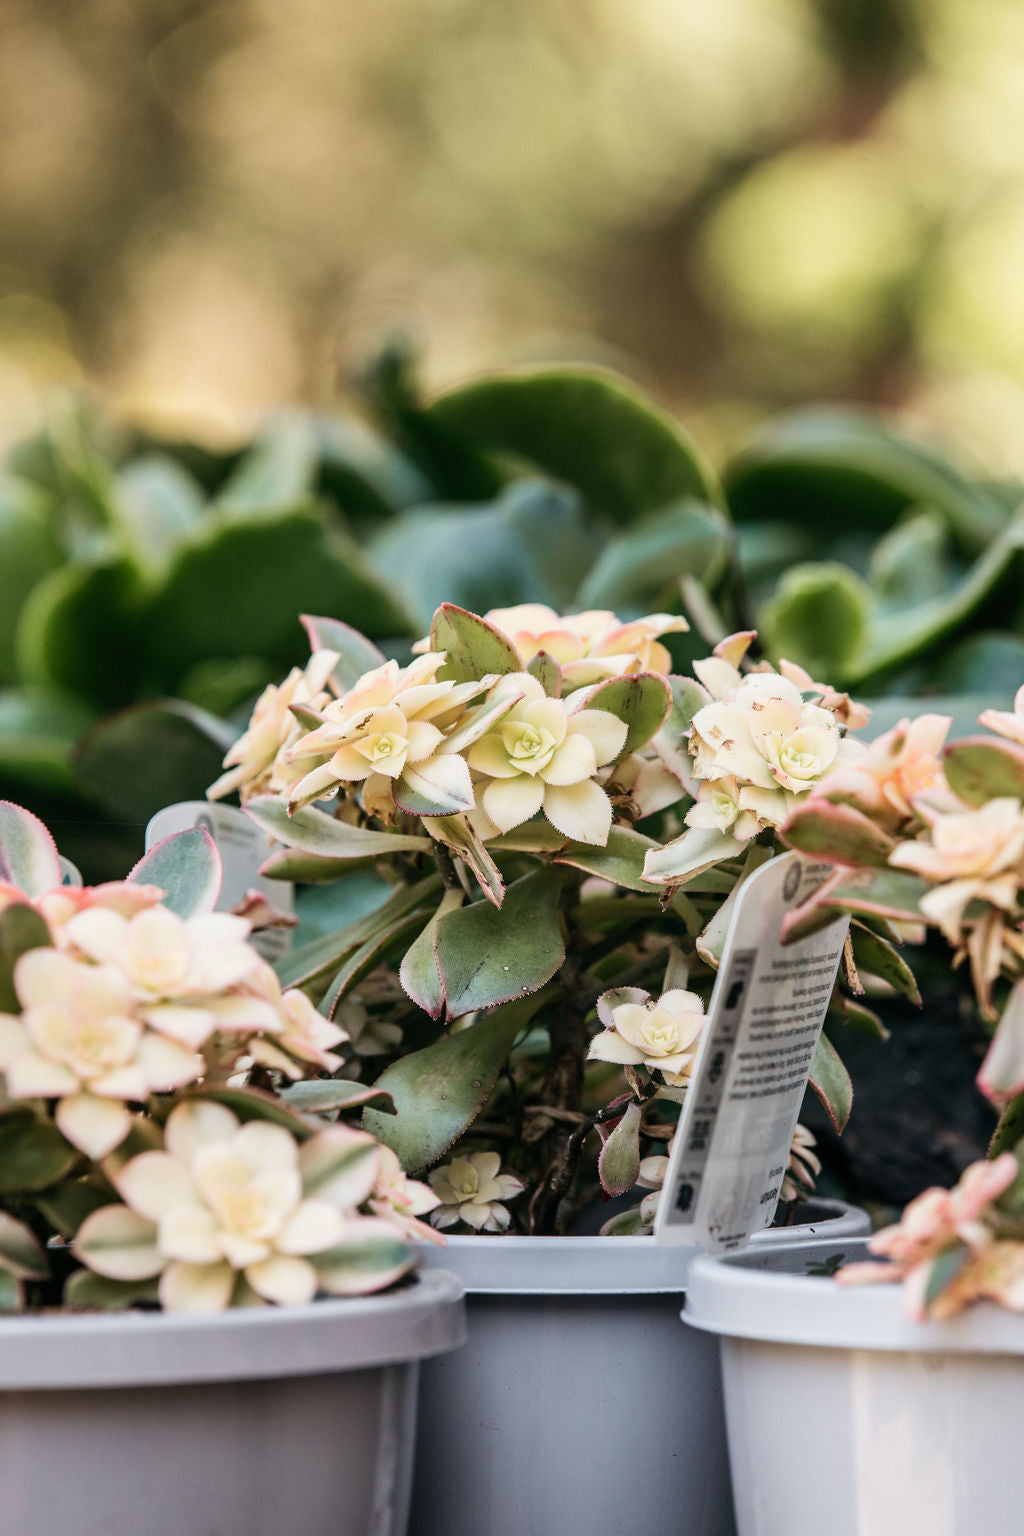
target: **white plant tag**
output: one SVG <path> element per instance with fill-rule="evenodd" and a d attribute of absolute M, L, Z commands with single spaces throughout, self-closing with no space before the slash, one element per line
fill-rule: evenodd
<path fill-rule="evenodd" d="M 753 1233 L 769 1225 L 773 1218 L 812 1061 L 836 977 L 849 924 L 849 915 L 838 917 L 818 933 L 784 946 L 780 940 L 786 912 L 807 899 L 832 871 L 832 866 L 793 852 L 771 860 L 748 878 L 738 892 L 692 1076 L 683 1104 L 655 1224 L 656 1239 L 665 1244 L 697 1244 L 713 1253 L 743 1247 Z"/>
<path fill-rule="evenodd" d="M 223 883 L 216 907 L 220 911 L 228 910 L 243 900 L 249 891 L 256 890 L 281 912 L 294 912 L 294 887 L 291 882 L 272 880 L 260 875 L 259 870 L 273 849 L 267 835 L 238 808 L 205 801 L 178 802 L 161 810 L 151 819 L 146 829 L 145 844 L 147 851 L 164 838 L 195 826 L 204 826 L 216 844 L 223 863 Z M 256 931 L 250 941 L 264 959 L 274 962 L 291 948 L 291 929 L 276 927 Z"/>
<path fill-rule="evenodd" d="M 59 864 L 62 878 L 62 885 L 71 887 L 82 888 L 84 883 L 80 870 L 71 860 L 62 855 L 58 855 Z"/>

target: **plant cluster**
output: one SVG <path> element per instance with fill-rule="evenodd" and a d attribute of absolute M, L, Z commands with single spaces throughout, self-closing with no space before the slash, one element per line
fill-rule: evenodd
<path fill-rule="evenodd" d="M 321 1294 L 360 1294 L 391 1285 L 415 1263 L 408 1238 L 432 1234 L 418 1217 L 439 1202 L 427 1187 L 404 1178 L 392 1152 L 340 1117 L 372 1100 L 388 1107 L 387 1096 L 334 1076 L 346 1032 L 320 1015 L 301 991 L 283 988 L 249 941 L 250 922 L 240 915 L 212 911 L 220 885 L 220 858 L 206 831 L 196 829 L 158 843 L 125 880 L 88 888 L 63 885 L 55 845 L 41 822 L 21 808 L 0 801 L 0 1217 L 0 1311 L 61 1304 L 73 1309 L 158 1304 L 170 1311 L 215 1311 L 231 1305 L 296 1304 Z"/>
<path fill-rule="evenodd" d="M 665 641 L 684 627 L 682 618 L 662 613 L 623 623 L 608 609 L 562 615 L 537 603 L 477 613 L 444 603 L 404 668 L 338 621 L 307 617 L 310 662 L 264 692 L 210 793 L 238 792 L 245 810 L 276 842 L 263 872 L 339 890 L 372 881 L 368 908 L 279 961 L 281 983 L 300 988 L 358 1043 L 341 1047 L 349 1073 L 377 1058 L 376 1086 L 394 1099 L 393 1118 L 368 1106 L 364 1121 L 412 1174 L 427 1170 L 440 1203 L 431 1220 L 480 1230 L 567 1231 L 594 1200 L 657 1187 L 686 1087 L 737 889 L 745 878 L 782 848 L 778 829 L 838 765 L 854 767 L 865 750 L 848 732 L 867 712 L 796 665 L 749 662 L 750 632 L 728 637 L 687 676 L 673 672 Z M 893 944 L 868 917 L 855 933 L 849 960 L 913 992 L 913 980 Z M 812 1080 L 838 1127 L 850 1112 L 850 1082 L 826 1037 L 821 1037 Z M 655 1201 L 650 1198 L 609 1223 L 612 1231 L 649 1231 Z M 804 1135 L 792 1174 L 811 1183 L 815 1160 Z"/>
<path fill-rule="evenodd" d="M 842 909 L 872 914 L 876 922 L 937 927 L 949 945 L 953 967 L 967 967 L 981 1018 L 991 1027 L 992 1039 L 978 1075 L 978 1087 L 1002 1111 L 987 1162 L 973 1164 L 952 1193 L 932 1188 L 907 1208 L 901 1223 L 874 1236 L 870 1247 L 891 1263 L 850 1269 L 846 1280 L 907 1278 L 908 1306 L 915 1316 L 948 1317 L 977 1297 L 989 1296 L 1016 1310 L 1024 1309 L 1024 1228 L 1021 1224 L 1024 1108 L 1024 688 L 1011 711 L 983 710 L 978 721 L 989 730 L 943 746 L 950 719 L 930 713 L 906 720 L 871 744 L 855 763 L 826 776 L 789 818 L 781 833 L 791 845 L 833 862 L 836 872 L 789 921 L 793 933 L 806 932 Z"/>
<path fill-rule="evenodd" d="M 997 486 L 886 422 L 850 411 L 794 414 L 758 432 L 715 472 L 680 425 L 625 381 L 599 369 L 549 369 L 487 377 L 424 401 L 405 356 L 390 350 L 370 372 L 361 416 L 281 414 L 251 442 L 225 451 L 112 426 L 86 410 L 55 407 L 41 432 L 11 447 L 0 475 L 0 793 L 28 805 L 49 824 L 66 822 L 62 848 L 93 880 L 115 876 L 138 856 L 142 825 L 163 805 L 200 795 L 260 689 L 303 661 L 296 611 L 336 613 L 401 661 L 443 600 L 480 612 L 530 602 L 563 609 L 686 614 L 694 631 L 666 637 L 675 670 L 684 672 L 724 633 L 757 628 L 767 657 L 788 659 L 862 694 L 897 697 L 886 720 L 908 712 L 898 697 L 923 692 L 961 696 L 1010 694 L 1024 666 L 1024 644 L 1015 597 L 1021 542 L 1017 489 Z"/>

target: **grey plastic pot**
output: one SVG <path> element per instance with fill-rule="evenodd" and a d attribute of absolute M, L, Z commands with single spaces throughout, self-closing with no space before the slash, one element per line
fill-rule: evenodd
<path fill-rule="evenodd" d="M 451 1273 L 434 1269 L 392 1294 L 321 1302 L 295 1309 L 252 1308 L 203 1317 L 144 1313 L 6 1318 L 0 1321 L 0 1528 L 5 1536 L 324 1536 L 401 1536 L 407 1527 L 419 1361 L 460 1344 L 466 1335 L 461 1283 Z"/>
<path fill-rule="evenodd" d="M 730 1536 L 733 1531 L 717 1339 L 679 1330 L 679 1312 L 695 1250 L 659 1246 L 650 1238 L 455 1236 L 432 1260 L 458 1272 L 467 1290 L 469 1344 L 456 1355 L 424 1365 L 410 1536 L 637 1536 Z M 803 1225 L 772 1229 L 753 1240 L 765 1249 L 828 1229 L 851 1236 L 870 1227 L 865 1214 L 838 1202 L 816 1202 Z"/>
<path fill-rule="evenodd" d="M 840 1256 L 847 1261 L 868 1257 L 866 1244 L 819 1241 L 791 1248 L 700 1260 L 692 1268 L 684 1315 L 691 1337 L 721 1337 L 730 1456 L 739 1536 L 914 1536 L 1020 1536 L 1020 1427 L 1024 1412 L 1024 1319 L 986 1302 L 945 1323 L 916 1323 L 903 1314 L 901 1288 L 895 1285 L 848 1289 L 806 1273 Z"/>

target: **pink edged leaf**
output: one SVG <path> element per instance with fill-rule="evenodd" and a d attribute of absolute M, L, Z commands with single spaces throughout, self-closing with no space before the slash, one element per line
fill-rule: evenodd
<path fill-rule="evenodd" d="M 921 1007 L 921 995 L 913 972 L 891 943 L 860 923 L 854 921 L 850 931 L 856 965 L 858 970 L 878 978 L 886 983 L 917 1006 Z"/>
<path fill-rule="evenodd" d="M 891 921 L 920 924 L 926 921 L 919 907 L 920 898 L 932 887 L 918 877 L 891 869 L 868 871 L 851 876 L 847 870 L 841 868 L 814 895 L 809 901 L 789 915 L 784 924 L 784 942 L 791 942 L 823 927 L 841 910 Z"/>
<path fill-rule="evenodd" d="M 344 694 L 367 672 L 385 664 L 386 658 L 371 641 L 347 624 L 332 618 L 303 614 L 300 619 L 307 633 L 312 650 L 330 650 L 338 653 L 340 660 L 336 663 L 331 680 L 339 693 Z"/>
<path fill-rule="evenodd" d="M 515 647 L 506 637 L 480 617 L 456 605 L 445 603 L 436 610 L 430 627 L 430 643 L 432 651 L 444 651 L 447 659 L 437 674 L 439 679 L 462 683 L 481 679 L 492 674 L 500 675 L 523 670 L 522 661 Z"/>
<path fill-rule="evenodd" d="M 611 678 L 573 696 L 573 707 L 608 711 L 627 725 L 627 735 L 619 757 L 624 757 L 637 750 L 653 738 L 665 722 L 672 704 L 672 691 L 666 678 L 657 673 L 639 673 Z"/>
<path fill-rule="evenodd" d="M 464 816 L 430 818 L 424 823 L 431 835 L 459 856 L 472 872 L 485 896 L 496 907 L 500 908 L 504 898 L 505 886 L 499 869 L 485 846 L 475 834 Z"/>
<path fill-rule="evenodd" d="M 849 1074 L 835 1049 L 825 1035 L 820 1034 L 811 1065 L 809 1083 L 821 1102 L 836 1132 L 841 1133 L 848 1122 L 852 1107 L 853 1089 Z"/>
<path fill-rule="evenodd" d="M 632 1102 L 606 1139 L 600 1153 L 598 1167 L 601 1184 L 606 1195 L 613 1198 L 624 1194 L 634 1186 L 640 1171 L 640 1131 L 642 1112 L 641 1105 Z"/>
<path fill-rule="evenodd" d="M 944 754 L 943 766 L 949 785 L 958 796 L 970 805 L 979 806 L 994 798 L 1007 797 L 1024 800 L 1024 748 L 1008 740 L 978 736 L 963 738 L 949 746 Z"/>
<path fill-rule="evenodd" d="M 326 858 L 350 860 L 406 851 L 423 851 L 429 849 L 429 840 L 421 835 L 381 832 L 345 823 L 310 805 L 289 815 L 284 801 L 275 795 L 253 796 L 243 809 L 265 832 L 289 848 Z"/>
<path fill-rule="evenodd" d="M 878 867 L 887 865 L 888 856 L 896 845 L 894 840 L 865 815 L 850 805 L 832 803 L 819 796 L 801 804 L 790 816 L 780 830 L 781 839 L 789 846 L 833 863 L 857 867 Z"/>
<path fill-rule="evenodd" d="M 415 1173 L 440 1159 L 471 1124 L 486 1103 L 517 1035 L 525 1028 L 546 999 L 547 993 L 537 993 L 506 1005 L 454 1035 L 444 1035 L 432 1045 L 404 1057 L 382 1073 L 375 1086 L 392 1094 L 396 1114 L 390 1117 L 370 1108 L 364 1114 L 364 1127 L 396 1153 L 406 1173 Z"/>
<path fill-rule="evenodd" d="M 650 852 L 661 847 L 656 841 L 630 828 L 613 826 L 603 847 L 579 843 L 570 843 L 560 848 L 555 863 L 566 864 L 630 890 L 651 894 L 659 893 L 661 887 L 645 882 L 642 876 L 645 859 Z"/>
<path fill-rule="evenodd" d="M 0 883 L 12 884 L 32 898 L 61 886 L 62 876 L 56 845 L 50 833 L 41 820 L 25 809 L 11 802 L 0 800 Z"/>
<path fill-rule="evenodd" d="M 435 951 L 450 1019 L 533 993 L 551 979 L 565 959 L 566 944 L 559 904 L 566 871 L 546 865 L 510 884 L 500 911 L 487 902 L 477 901 L 448 914 L 439 921 Z"/>
<path fill-rule="evenodd" d="M 412 1001 L 434 1019 L 439 1018 L 445 1006 L 445 995 L 436 953 L 438 926 L 442 918 L 462 905 L 464 898 L 462 890 L 448 890 L 445 894 L 438 910 L 407 951 L 401 963 L 399 975 L 402 986 Z"/>
<path fill-rule="evenodd" d="M 42 1280 L 48 1277 L 49 1271 L 44 1251 L 38 1239 L 31 1229 L 8 1213 L 0 1212 L 0 1265 L 19 1280 Z"/>
<path fill-rule="evenodd" d="M 921 1300 L 922 1311 L 925 1315 L 956 1280 L 973 1257 L 971 1248 L 963 1242 L 958 1242 L 928 1261 L 927 1276 Z"/>
<path fill-rule="evenodd" d="M 196 826 L 171 835 L 157 842 L 132 869 L 127 878 L 130 882 L 157 886 L 164 891 L 164 905 L 184 919 L 213 911 L 222 886 L 223 866 L 217 846 L 207 830 Z"/>
<path fill-rule="evenodd" d="M 1024 1090 L 1024 982 L 1018 981 L 1012 988 L 977 1078 L 978 1087 L 994 1103 L 1002 1107 Z"/>

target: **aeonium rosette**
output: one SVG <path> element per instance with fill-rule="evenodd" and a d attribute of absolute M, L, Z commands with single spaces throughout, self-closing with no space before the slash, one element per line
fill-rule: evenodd
<path fill-rule="evenodd" d="M 258 1300 L 285 1303 L 376 1289 L 403 1275 L 413 1262 L 407 1241 L 417 1219 L 437 1202 L 428 1189 L 384 1162 L 374 1136 L 339 1123 L 338 1114 L 387 1097 L 335 1076 L 346 1034 L 297 989 L 285 987 L 248 942 L 249 922 L 237 914 L 211 911 L 220 883 L 220 856 L 205 830 L 193 829 L 157 844 L 124 882 L 77 889 L 62 887 L 56 848 L 42 823 L 20 808 L 0 802 L 0 863 L 7 876 L 0 893 L 0 1100 L 6 1162 L 0 1213 L 0 1293 L 7 1308 L 25 1303 L 28 1284 L 34 1301 L 52 1304 L 72 1256 L 85 1268 L 70 1271 L 62 1297 L 67 1305 L 118 1307 L 156 1298 L 168 1309 L 208 1309 Z M 54 1274 L 40 1234 L 63 1256 Z"/>
<path fill-rule="evenodd" d="M 326 1048 L 394 1097 L 394 1116 L 368 1105 L 364 1121 L 409 1173 L 427 1178 L 441 1200 L 430 1223 L 479 1231 L 566 1232 L 594 1193 L 624 1194 L 665 1147 L 685 1094 L 722 941 L 724 905 L 739 881 L 776 850 L 775 825 L 830 767 L 855 755 L 845 733 L 864 714 L 842 694 L 784 663 L 779 672 L 746 662 L 750 635 L 731 638 L 690 678 L 671 674 L 671 637 L 686 621 L 668 613 L 622 618 L 604 609 L 564 615 L 536 603 L 479 615 L 445 603 L 409 661 L 386 657 L 335 619 L 304 620 L 315 649 L 335 653 L 327 703 L 292 705 L 285 787 L 245 798 L 245 812 L 274 840 L 263 873 L 312 883 L 308 911 L 323 897 L 319 936 L 287 957 L 286 974 L 309 1002 L 300 1034 L 316 1048 L 316 1014 L 359 1037 Z M 744 800 L 725 833 L 698 825 L 707 797 L 701 785 Z M 263 1034 L 250 1053 L 273 1072 L 285 1037 Z M 397 1215 L 415 1224 L 423 1211 L 379 1194 Z M 732 746 L 712 733 L 735 718 Z"/>

